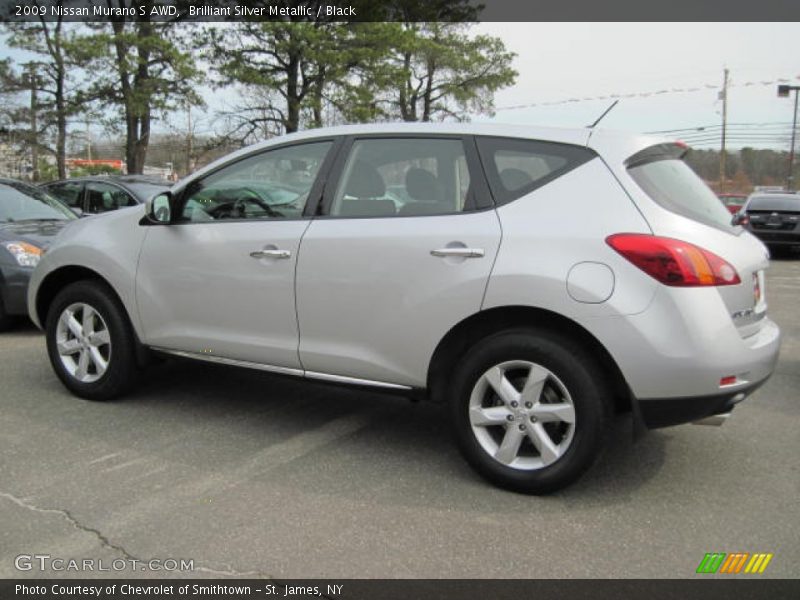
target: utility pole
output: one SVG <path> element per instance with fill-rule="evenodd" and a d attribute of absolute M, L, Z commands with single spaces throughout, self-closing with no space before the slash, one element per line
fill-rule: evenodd
<path fill-rule="evenodd" d="M 724 192 L 725 182 L 726 156 L 726 137 L 727 115 L 727 98 L 729 69 L 725 67 L 722 91 L 719 93 L 723 103 L 722 110 L 721 148 L 720 155 L 719 193 Z"/>
<path fill-rule="evenodd" d="M 37 81 L 36 64 L 32 62 L 26 64 L 28 71 L 28 77 L 30 88 L 30 107 L 31 151 L 32 171 L 31 176 L 33 181 L 36 182 L 40 179 L 39 167 L 38 144 L 38 135 L 37 112 L 38 105 L 37 98 Z"/>
<path fill-rule="evenodd" d="M 194 171 L 193 146 L 193 130 L 191 110 L 191 104 L 187 104 L 187 125 L 188 129 L 187 140 L 187 175 L 192 173 Z"/>
<path fill-rule="evenodd" d="M 795 144 L 797 124 L 798 98 L 798 91 L 800 91 L 800 86 L 778 85 L 778 97 L 788 97 L 792 90 L 795 94 L 793 120 L 791 142 L 788 165 L 787 183 L 786 187 L 787 191 L 792 191 L 794 186 L 794 170 Z"/>
<path fill-rule="evenodd" d="M 85 133 L 87 148 L 87 159 L 90 160 L 92 159 L 91 146 L 92 141 L 91 139 L 91 135 L 89 127 L 89 120 L 88 117 L 85 121 Z"/>

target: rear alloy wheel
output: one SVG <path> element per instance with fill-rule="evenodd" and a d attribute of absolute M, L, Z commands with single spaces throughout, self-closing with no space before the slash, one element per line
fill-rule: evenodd
<path fill-rule="evenodd" d="M 480 342 L 469 351 L 456 372 L 454 388 L 450 400 L 451 415 L 460 449 L 469 463 L 483 476 L 499 486 L 519 492 L 539 494 L 552 492 L 573 482 L 590 466 L 600 452 L 605 426 L 606 408 L 609 404 L 603 376 L 583 350 L 570 340 L 550 333 L 532 330 L 513 330 L 492 336 Z"/>
<path fill-rule="evenodd" d="M 538 364 L 527 361 L 508 361 L 492 367 L 481 376 L 473 388 L 469 403 L 469 417 L 473 434 L 483 450 L 501 464 L 520 470 L 536 470 L 553 464 L 567 452 L 574 437 L 576 415 L 571 396 L 562 382 L 548 369 Z"/>
<path fill-rule="evenodd" d="M 116 297 L 107 286 L 100 282 L 90 281 L 80 281 L 66 287 L 55 298 L 49 309 L 46 324 L 47 347 L 50 360 L 55 372 L 67 388 L 78 396 L 93 400 L 107 400 L 125 393 L 132 385 L 138 370 L 135 354 L 135 339 L 125 311 Z"/>

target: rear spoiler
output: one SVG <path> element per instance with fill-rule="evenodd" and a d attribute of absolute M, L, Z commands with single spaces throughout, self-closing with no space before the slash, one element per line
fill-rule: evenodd
<path fill-rule="evenodd" d="M 688 145 L 682 142 L 672 142 L 668 143 L 663 143 L 650 146 L 634 154 L 625 161 L 626 168 L 630 168 L 656 161 L 672 159 L 681 159 L 685 156 L 689 149 Z"/>

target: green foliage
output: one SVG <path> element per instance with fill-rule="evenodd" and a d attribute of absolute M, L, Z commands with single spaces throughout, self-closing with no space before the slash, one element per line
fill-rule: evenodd
<path fill-rule="evenodd" d="M 39 175 L 40 181 L 50 181 L 60 179 L 59 171 L 58 170 L 57 165 L 40 158 L 39 163 Z"/>
<path fill-rule="evenodd" d="M 115 109 L 122 114 L 126 139 L 126 160 L 129 173 L 140 173 L 144 166 L 152 122 L 158 114 L 190 105 L 200 106 L 204 103 L 195 90 L 203 76 L 191 51 L 191 36 L 197 28 L 188 24 L 179 26 L 172 22 L 154 22 L 146 20 L 127 21 L 120 19 L 107 22 L 90 24 L 91 32 L 79 37 L 79 43 L 75 48 L 76 55 L 92 76 L 82 100 L 107 109 Z M 107 0 L 109 6 L 144 6 L 149 9 L 154 3 L 148 0 L 135 0 L 131 3 L 124 0 Z"/>
<path fill-rule="evenodd" d="M 75 46 L 75 28 L 66 29 L 61 19 L 54 21 L 9 22 L 4 25 L 9 35 L 6 42 L 12 47 L 24 50 L 35 55 L 37 59 L 27 62 L 21 70 L 8 59 L 0 66 L 0 90 L 10 93 L 26 92 L 31 95 L 32 109 L 30 103 L 26 109 L 19 108 L 11 118 L 18 123 L 17 128 L 21 130 L 23 121 L 28 123 L 27 143 L 55 155 L 59 175 L 65 176 L 65 150 L 68 118 L 81 110 L 78 94 L 79 83 L 75 77 L 76 65 L 73 50 Z M 55 139 L 53 146 L 47 146 L 44 141 L 48 137 Z M 36 127 L 32 126 L 34 115 L 36 119 Z"/>
<path fill-rule="evenodd" d="M 84 65 L 93 75 L 86 99 L 113 106 L 122 107 L 134 115 L 140 116 L 159 110 L 167 110 L 185 106 L 187 102 L 196 105 L 204 104 L 194 88 L 200 80 L 201 74 L 186 43 L 186 38 L 173 22 L 158 23 L 141 21 L 136 23 L 118 22 L 94 24 L 93 32 L 80 38 L 77 55 Z"/>
<path fill-rule="evenodd" d="M 364 27 L 318 21 L 283 21 L 279 22 L 244 22 L 222 29 L 213 27 L 208 29 L 203 43 L 210 48 L 208 57 L 215 66 L 218 76 L 217 84 L 221 86 L 234 84 L 250 89 L 251 105 L 240 111 L 246 116 L 240 127 L 245 135 L 255 130 L 258 126 L 272 124 L 288 132 L 299 130 L 305 111 L 306 121 L 316 125 L 321 125 L 322 102 L 326 89 L 336 85 L 339 101 L 345 104 L 362 103 L 364 91 L 357 89 L 346 81 L 348 74 L 358 67 L 375 62 L 374 38 L 366 34 Z"/>
<path fill-rule="evenodd" d="M 447 23 L 407 23 L 397 22 L 343 23 L 299 20 L 295 21 L 238 23 L 224 28 L 208 27 L 201 42 L 218 76 L 217 86 L 238 85 L 245 89 L 248 102 L 230 116 L 236 120 L 231 129 L 243 139 L 296 130 L 340 121 L 359 122 L 387 119 L 421 120 L 464 119 L 471 113 L 491 112 L 495 91 L 514 83 L 517 74 L 512 65 L 514 54 L 506 51 L 501 40 L 485 35 L 471 36 L 466 25 Z M 437 10 L 460 2 L 437 2 Z"/>
<path fill-rule="evenodd" d="M 73 177 L 93 176 L 102 175 L 120 175 L 121 171 L 113 166 L 107 165 L 88 165 L 86 166 L 76 167 L 70 169 L 70 176 Z"/>
<path fill-rule="evenodd" d="M 389 101 L 398 111 L 401 118 L 408 121 L 423 121 L 440 120 L 448 117 L 463 120 L 470 114 L 492 112 L 494 92 L 515 83 L 517 73 L 512 66 L 515 55 L 506 50 L 502 40 L 487 35 L 469 36 L 467 25 L 448 23 L 411 23 L 406 25 L 404 34 L 393 50 L 393 61 L 400 69 L 402 80 Z"/>

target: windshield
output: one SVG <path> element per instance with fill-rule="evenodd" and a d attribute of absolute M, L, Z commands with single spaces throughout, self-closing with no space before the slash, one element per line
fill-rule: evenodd
<path fill-rule="evenodd" d="M 684 161 L 677 158 L 666 158 L 638 164 L 629 168 L 629 173 L 639 186 L 655 201 L 663 207 L 673 212 L 711 226 L 725 230 L 733 230 L 731 223 L 731 215 L 711 189 L 701 180 Z"/>
<path fill-rule="evenodd" d="M 11 222 L 37 220 L 68 220 L 78 218 L 67 207 L 44 191 L 20 182 L 1 182 L 0 187 L 0 222 Z"/>

